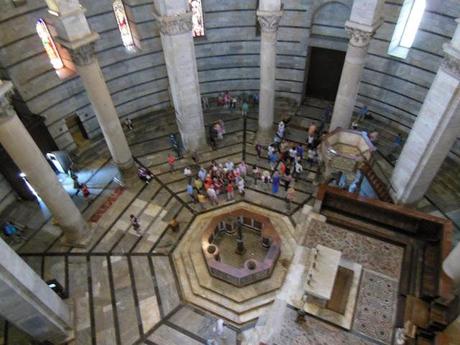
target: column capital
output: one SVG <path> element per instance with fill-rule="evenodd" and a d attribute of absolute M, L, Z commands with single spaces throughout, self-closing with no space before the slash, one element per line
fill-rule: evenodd
<path fill-rule="evenodd" d="M 162 34 L 169 35 L 176 35 L 191 32 L 193 28 L 192 15 L 191 11 L 183 13 L 169 16 L 160 16 L 154 13 L 154 17 L 158 20 L 160 26 L 160 30 Z"/>
<path fill-rule="evenodd" d="M 15 116 L 17 114 L 16 113 L 10 101 L 12 94 L 14 93 L 13 88 L 13 84 L 9 81 L 4 81 L 0 80 L 0 118 L 7 117 Z"/>
<path fill-rule="evenodd" d="M 83 66 L 88 65 L 92 63 L 96 60 L 95 47 L 95 42 L 91 42 L 74 48 L 69 48 L 69 51 L 73 61 L 77 66 Z"/>
<path fill-rule="evenodd" d="M 258 10 L 256 13 L 262 31 L 265 32 L 275 32 L 277 31 L 279 27 L 279 23 L 283 14 L 283 10 L 277 11 L 268 11 Z"/>
<path fill-rule="evenodd" d="M 349 34 L 350 38 L 349 42 L 352 46 L 361 48 L 365 47 L 369 45 L 371 39 L 375 33 L 376 27 L 372 27 L 370 26 L 352 22 L 348 20 L 345 24 L 345 31 Z"/>

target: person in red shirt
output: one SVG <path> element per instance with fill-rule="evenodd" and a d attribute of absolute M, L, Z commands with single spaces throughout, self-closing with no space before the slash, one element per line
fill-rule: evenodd
<path fill-rule="evenodd" d="M 171 171 L 175 170 L 174 169 L 174 166 L 176 159 L 170 152 L 167 159 L 170 170 Z"/>
<path fill-rule="evenodd" d="M 85 198 L 87 198 L 90 194 L 89 190 L 86 184 L 82 184 L 81 186 L 81 190 L 84 197 Z"/>
<path fill-rule="evenodd" d="M 227 192 L 227 200 L 230 201 L 234 199 L 234 188 L 232 183 L 228 183 L 226 190 Z"/>

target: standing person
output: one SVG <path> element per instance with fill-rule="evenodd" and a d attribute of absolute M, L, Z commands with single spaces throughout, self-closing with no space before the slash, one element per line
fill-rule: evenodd
<path fill-rule="evenodd" d="M 168 155 L 167 161 L 169 166 L 169 171 L 172 172 L 174 170 L 174 166 L 176 159 L 170 152 Z"/>
<path fill-rule="evenodd" d="M 243 118 L 245 116 L 247 116 L 249 108 L 249 106 L 246 100 L 245 100 L 242 105 L 242 114 Z"/>
<path fill-rule="evenodd" d="M 333 109 L 331 105 L 329 103 L 324 110 L 323 119 L 324 123 L 329 123 L 331 119 Z"/>
<path fill-rule="evenodd" d="M 130 221 L 131 225 L 138 235 L 140 235 L 140 225 L 137 217 L 132 214 L 130 216 Z"/>
<path fill-rule="evenodd" d="M 209 127 L 209 135 L 211 148 L 214 150 L 217 148 L 217 140 L 218 134 L 214 124 L 213 125 Z"/>
<path fill-rule="evenodd" d="M 168 138 L 171 148 L 175 153 L 176 151 L 177 158 L 182 158 L 182 152 L 180 144 L 177 140 L 176 135 L 173 133 L 171 133 Z"/>
<path fill-rule="evenodd" d="M 243 161 L 241 161 L 238 167 L 239 171 L 241 177 L 245 178 L 247 174 L 247 166 L 245 162 Z"/>
<path fill-rule="evenodd" d="M 378 132 L 375 130 L 374 130 L 368 134 L 368 137 L 371 142 L 375 145 L 378 139 Z"/>
<path fill-rule="evenodd" d="M 293 145 L 289 150 L 289 155 L 290 163 L 292 164 L 294 162 L 297 155 L 297 151 L 295 147 Z"/>
<path fill-rule="evenodd" d="M 230 201 L 234 199 L 234 188 L 232 183 L 230 181 L 227 185 L 226 189 L 227 195 L 227 201 Z"/>
<path fill-rule="evenodd" d="M 284 161 L 281 160 L 279 164 L 279 169 L 281 176 L 284 176 L 286 172 L 286 163 L 285 165 Z"/>
<path fill-rule="evenodd" d="M 303 167 L 300 160 L 298 159 L 296 159 L 294 167 L 294 176 L 295 180 L 297 179 L 302 172 L 303 171 Z"/>
<path fill-rule="evenodd" d="M 276 171 L 273 176 L 272 181 L 272 193 L 278 193 L 280 181 L 280 176 L 278 172 Z"/>
<path fill-rule="evenodd" d="M 202 210 L 204 210 L 205 206 L 204 208 L 204 204 L 206 201 L 206 196 L 204 194 L 200 193 L 198 193 L 197 198 L 201 211 Z"/>
<path fill-rule="evenodd" d="M 314 162 L 315 157 L 315 153 L 316 153 L 314 149 L 313 148 L 309 148 L 308 150 L 307 157 L 307 161 L 310 167 L 311 166 L 312 166 Z"/>
<path fill-rule="evenodd" d="M 88 188 L 86 184 L 81 184 L 81 190 L 84 197 L 85 198 L 89 197 L 90 193 Z"/>
<path fill-rule="evenodd" d="M 286 176 L 284 178 L 284 188 L 285 192 L 287 192 L 289 187 L 292 180 L 292 177 L 290 173 L 290 171 L 289 169 L 286 173 Z"/>
<path fill-rule="evenodd" d="M 213 186 L 211 185 L 207 190 L 208 197 L 212 206 L 212 204 L 218 205 L 218 199 L 217 194 Z"/>
<path fill-rule="evenodd" d="M 202 96 L 201 98 L 203 110 L 207 110 L 209 107 L 209 101 L 207 97 L 206 96 Z"/>
<path fill-rule="evenodd" d="M 296 149 L 296 156 L 300 158 L 300 160 L 303 160 L 304 154 L 304 149 L 302 144 L 297 144 Z"/>
<path fill-rule="evenodd" d="M 184 168 L 184 172 L 183 172 L 185 177 L 189 179 L 192 175 L 192 172 L 190 167 L 186 167 Z"/>
<path fill-rule="evenodd" d="M 268 184 L 269 184 L 271 179 L 270 174 L 271 173 L 267 170 L 264 170 L 264 171 L 262 175 L 262 180 L 264 184 L 264 189 L 267 190 L 268 190 Z"/>
<path fill-rule="evenodd" d="M 253 171 L 252 171 L 254 180 L 254 184 L 256 187 L 258 179 L 262 178 L 261 177 L 261 172 L 259 168 L 255 165 L 253 165 Z"/>
<path fill-rule="evenodd" d="M 291 210 L 292 203 L 295 197 L 295 193 L 296 193 L 294 186 L 293 185 L 289 187 L 286 194 L 287 210 Z"/>
<path fill-rule="evenodd" d="M 360 122 L 366 118 L 368 114 L 368 109 L 367 105 L 363 105 L 363 107 L 361 107 L 358 113 L 358 116 L 357 121 Z"/>
<path fill-rule="evenodd" d="M 257 156 L 257 160 L 259 160 L 261 158 L 262 150 L 263 148 L 261 144 L 257 143 L 256 142 L 255 148 Z"/>
<path fill-rule="evenodd" d="M 278 157 L 276 152 L 271 152 L 273 153 L 269 153 L 268 159 L 270 164 L 271 170 L 274 170 L 276 165 L 276 163 L 278 159 Z"/>
<path fill-rule="evenodd" d="M 198 166 L 199 164 L 199 156 L 197 151 L 193 151 L 191 154 L 191 157 L 195 165 Z"/>
<path fill-rule="evenodd" d="M 132 121 L 128 116 L 124 122 L 124 123 L 128 129 L 130 131 L 134 129 Z"/>
<path fill-rule="evenodd" d="M 73 188 L 77 190 L 78 191 L 80 190 L 81 186 L 80 182 L 79 184 L 78 176 L 72 171 L 71 173 L 71 177 L 73 181 Z"/>
<path fill-rule="evenodd" d="M 241 196 L 244 196 L 245 192 L 245 182 L 244 178 L 242 178 L 240 177 L 238 181 L 238 190 Z"/>
<path fill-rule="evenodd" d="M 192 184 L 191 181 L 189 181 L 186 188 L 187 193 L 189 196 L 192 202 L 196 204 L 197 201 L 195 195 L 194 189 Z"/>
<path fill-rule="evenodd" d="M 232 111 L 236 110 L 238 102 L 238 99 L 236 97 L 232 97 L 231 102 L 231 111 L 234 112 Z"/>

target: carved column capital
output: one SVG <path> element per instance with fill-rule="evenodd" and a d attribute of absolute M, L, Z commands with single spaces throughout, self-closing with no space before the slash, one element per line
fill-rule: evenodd
<path fill-rule="evenodd" d="M 350 35 L 350 39 L 349 43 L 353 46 L 358 47 L 365 47 L 369 45 L 371 39 L 374 34 L 374 31 L 369 31 L 358 28 L 354 26 L 346 25 L 345 24 L 345 29 L 348 34 Z"/>
<path fill-rule="evenodd" d="M 277 31 L 279 27 L 279 23 L 283 14 L 283 11 L 266 11 L 258 10 L 257 13 L 257 17 L 262 31 L 265 32 L 277 32 Z"/>
<path fill-rule="evenodd" d="M 168 16 L 161 16 L 157 17 L 160 25 L 160 30 L 162 34 L 169 35 L 176 35 L 191 32 L 193 28 L 192 17 L 192 12 L 188 12 L 176 15 Z"/>
<path fill-rule="evenodd" d="M 2 118 L 11 117 L 16 115 L 16 112 L 13 107 L 10 101 L 12 96 L 14 92 L 12 83 L 9 81 L 1 81 L 0 79 L 0 118 Z"/>
<path fill-rule="evenodd" d="M 79 66 L 83 66 L 88 65 L 94 62 L 96 58 L 95 51 L 95 42 L 91 42 L 75 48 L 69 49 L 70 54 L 74 63 Z"/>

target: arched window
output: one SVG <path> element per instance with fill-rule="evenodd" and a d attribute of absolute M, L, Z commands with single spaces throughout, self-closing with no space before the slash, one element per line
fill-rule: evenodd
<path fill-rule="evenodd" d="M 49 59 L 54 69 L 59 70 L 63 68 L 64 64 L 54 41 L 51 35 L 47 25 L 44 20 L 41 18 L 37 20 L 36 26 L 36 30 L 40 38 L 45 49 Z"/>
<path fill-rule="evenodd" d="M 205 35 L 204 26 L 204 20 L 201 0 L 188 0 L 189 2 L 190 9 L 192 12 L 192 17 L 193 27 L 192 29 L 193 37 L 200 37 Z"/>
<path fill-rule="evenodd" d="M 118 27 L 120 31 L 123 44 L 128 50 L 133 51 L 137 48 L 140 48 L 134 39 L 133 34 L 124 5 L 122 0 L 115 0 L 113 3 L 113 8 L 115 16 L 117 21 Z"/>
<path fill-rule="evenodd" d="M 400 16 L 396 25 L 394 33 L 389 47 L 388 54 L 405 59 L 413 43 L 426 7 L 426 0 L 405 0 L 400 12 Z"/>

